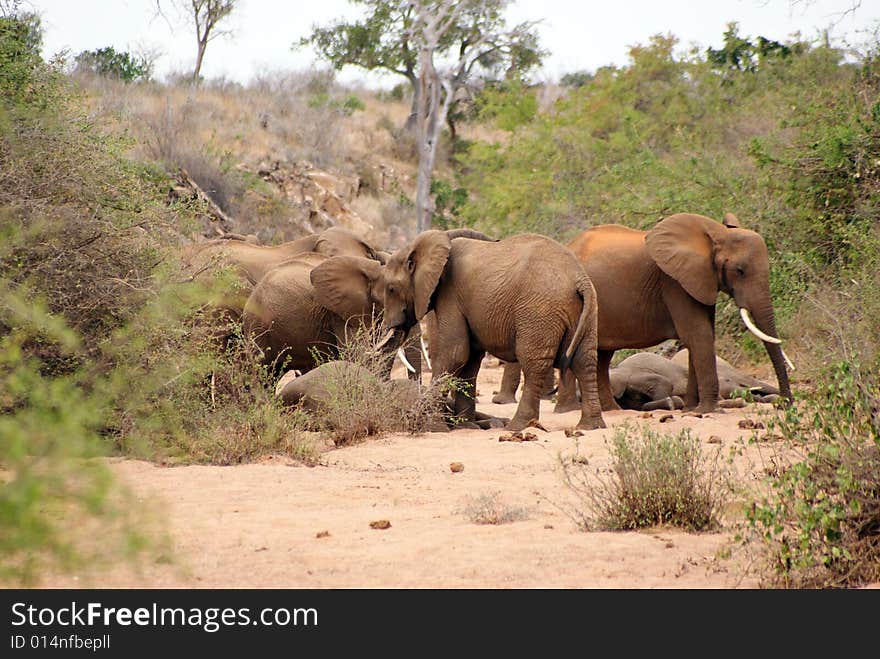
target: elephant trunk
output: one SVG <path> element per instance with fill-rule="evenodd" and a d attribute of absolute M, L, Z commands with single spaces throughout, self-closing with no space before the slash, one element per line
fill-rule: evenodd
<path fill-rule="evenodd" d="M 754 309 L 755 322 L 751 321 L 750 313 L 745 306 L 740 307 L 742 318 L 747 327 L 762 340 L 773 365 L 777 379 L 780 394 L 790 401 L 792 397 L 786 363 L 791 364 L 781 347 L 781 342 L 778 337 L 772 305 L 768 304 Z"/>

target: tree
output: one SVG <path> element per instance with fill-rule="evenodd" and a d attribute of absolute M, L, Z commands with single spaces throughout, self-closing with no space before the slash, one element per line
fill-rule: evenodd
<path fill-rule="evenodd" d="M 523 63 L 530 66 L 540 61 L 541 51 L 537 50 L 537 40 L 532 32 L 535 22 L 523 23 L 510 30 L 506 29 L 499 13 L 509 4 L 508 0 L 411 0 L 409 4 L 413 12 L 409 40 L 418 50 L 418 77 L 415 97 L 417 101 L 415 116 L 417 146 L 419 157 L 416 197 L 417 231 L 430 229 L 434 212 L 430 195 L 431 182 L 441 130 L 448 117 L 459 90 L 467 89 L 478 66 L 490 70 L 507 61 L 509 76 Z M 447 53 L 444 48 L 450 34 L 454 34 L 458 49 L 445 65 L 436 63 Z"/>
<path fill-rule="evenodd" d="M 365 7 L 365 18 L 353 21 L 339 19 L 325 27 L 314 26 L 311 34 L 294 44 L 294 48 L 312 46 L 318 55 L 338 70 L 351 64 L 369 70 L 383 70 L 405 77 L 410 84 L 413 94 L 410 116 L 407 121 L 407 128 L 414 128 L 419 99 L 419 49 L 414 40 L 419 30 L 415 23 L 420 11 L 443 12 L 446 5 L 455 4 L 454 18 L 439 37 L 434 49 L 438 59 L 459 59 L 466 51 L 469 55 L 469 66 L 454 82 L 453 91 L 460 94 L 452 99 L 453 104 L 472 91 L 471 85 L 476 84 L 475 69 L 480 68 L 482 75 L 481 80 L 524 74 L 539 64 L 546 52 L 539 48 L 537 35 L 533 32 L 534 22 L 524 23 L 511 30 L 504 29 L 503 12 L 512 0 L 463 0 L 459 3 L 441 2 L 417 2 L 402 0 L 349 0 L 353 4 Z M 473 50 L 477 41 L 481 44 L 478 52 Z M 454 123 L 449 129 L 454 133 Z"/>
<path fill-rule="evenodd" d="M 117 51 L 111 46 L 82 52 L 75 56 L 76 69 L 105 77 L 116 78 L 125 82 L 130 82 L 138 80 L 149 80 L 153 69 L 147 60 L 124 51 Z"/>
<path fill-rule="evenodd" d="M 219 36 L 230 35 L 230 30 L 218 30 L 217 26 L 232 13 L 235 8 L 237 0 L 173 0 L 178 12 L 186 16 L 191 25 L 195 28 L 197 43 L 197 55 L 192 77 L 193 84 L 197 84 L 200 78 L 200 72 L 208 42 Z M 157 0 L 157 9 L 161 15 L 161 0 Z"/>

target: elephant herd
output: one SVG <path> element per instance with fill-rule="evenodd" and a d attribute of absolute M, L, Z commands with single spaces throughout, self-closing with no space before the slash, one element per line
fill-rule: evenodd
<path fill-rule="evenodd" d="M 315 350 L 332 353 L 359 326 L 381 327 L 384 337 L 377 349 L 398 355 L 418 379 L 423 354 L 412 339 L 425 330 L 433 378 L 452 373 L 465 384 L 456 390 L 452 411 L 462 419 L 474 420 L 476 379 L 484 357 L 489 353 L 506 362 L 504 380 L 494 402 L 514 402 L 521 372 L 525 380 L 516 413 L 506 427 L 520 431 L 539 418 L 540 400 L 556 368 L 560 373 L 556 411 L 580 410 L 579 429 L 605 428 L 601 412 L 619 408 L 620 385 L 611 380 L 610 366 L 615 350 L 652 347 L 667 339 L 678 339 L 687 349 L 674 386 L 683 406 L 701 413 L 717 410 L 722 392 L 715 352 L 715 304 L 719 290 L 733 297 L 747 327 L 764 342 L 779 384 L 771 393 L 791 400 L 786 358 L 777 336 L 769 286 L 769 257 L 761 235 L 741 227 L 729 212 L 721 223 L 704 216 L 684 213 L 665 217 L 647 232 L 613 224 L 590 227 L 567 245 L 537 234 L 517 234 L 499 241 L 469 229 L 425 231 L 394 253 L 382 252 L 349 231 L 339 227 L 276 246 L 265 246 L 239 239 L 221 239 L 194 244 L 184 251 L 184 265 L 192 278 L 218 264 L 232 265 L 237 281 L 212 302 L 221 317 L 241 320 L 243 331 L 257 343 L 268 363 L 305 372 L 316 367 Z M 758 385 L 744 382 L 741 387 L 758 391 Z"/>

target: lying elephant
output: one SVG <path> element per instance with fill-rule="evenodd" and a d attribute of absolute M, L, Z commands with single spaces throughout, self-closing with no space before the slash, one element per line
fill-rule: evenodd
<path fill-rule="evenodd" d="M 345 361 L 329 361 L 301 375 L 296 371 L 289 371 L 279 379 L 275 391 L 276 396 L 280 397 L 284 405 L 291 406 L 298 405 L 307 412 L 318 413 L 332 403 L 338 389 L 342 383 L 355 381 L 376 376 L 360 365 Z M 416 406 L 422 393 L 418 383 L 409 379 L 392 379 L 383 382 L 382 386 L 387 389 L 389 399 L 396 401 L 402 409 L 411 409 Z M 452 424 L 455 428 L 473 428 L 486 429 L 503 427 L 507 419 L 493 417 L 478 412 L 474 423 Z M 447 432 L 450 428 L 450 424 L 439 420 L 428 425 L 428 432 Z M 452 402 L 447 400 L 444 419 L 450 418 Z"/>
<path fill-rule="evenodd" d="M 687 393 L 688 357 L 687 350 L 681 350 L 671 360 L 654 353 L 642 352 L 630 356 L 609 372 L 612 394 L 621 408 L 647 411 L 657 409 L 680 409 L 684 407 L 683 398 Z M 778 389 L 774 386 L 741 372 L 720 357 L 716 357 L 719 380 L 719 391 L 722 407 L 734 406 L 727 401 L 748 390 L 757 402 L 771 402 L 778 397 Z"/>

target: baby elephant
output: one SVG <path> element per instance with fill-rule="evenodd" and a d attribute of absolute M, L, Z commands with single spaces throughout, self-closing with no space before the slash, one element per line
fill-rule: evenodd
<path fill-rule="evenodd" d="M 682 350 L 670 360 L 654 353 L 637 353 L 625 359 L 615 368 L 609 371 L 612 394 L 621 408 L 647 411 L 658 409 L 680 409 L 684 406 L 683 399 L 687 390 L 688 360 L 687 350 Z M 778 397 L 778 389 L 774 386 L 741 372 L 720 357 L 716 357 L 719 380 L 719 390 L 722 407 L 730 407 L 738 405 L 730 399 L 748 390 L 757 402 L 771 402 Z"/>

